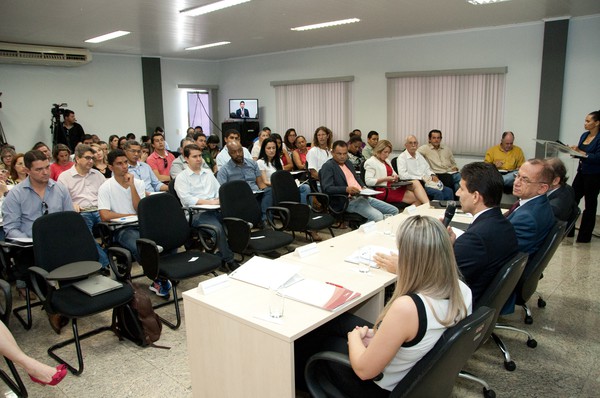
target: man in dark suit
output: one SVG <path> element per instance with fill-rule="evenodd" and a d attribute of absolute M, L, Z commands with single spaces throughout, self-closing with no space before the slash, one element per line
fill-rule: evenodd
<path fill-rule="evenodd" d="M 463 167 L 461 171 L 460 187 L 456 193 L 460 200 L 462 210 L 466 213 L 470 213 L 474 216 L 474 220 L 465 232 L 457 239 L 452 231 L 450 239 L 455 240 L 454 245 L 455 256 L 459 268 L 473 294 L 473 303 L 476 304 L 498 272 L 518 251 L 518 244 L 513 225 L 503 216 L 499 207 L 502 196 L 504 183 L 502 176 L 492 164 L 483 162 L 474 162 Z"/>
<path fill-rule="evenodd" d="M 245 110 L 245 103 L 246 102 L 242 101 L 240 103 L 240 107 L 237 111 L 236 109 L 236 116 L 239 118 L 248 118 L 250 117 L 249 112 L 246 108 Z"/>
<path fill-rule="evenodd" d="M 384 214 L 398 214 L 398 209 L 387 203 L 369 196 L 363 196 L 359 195 L 361 189 L 365 187 L 365 184 L 356 173 L 353 165 L 348 159 L 348 146 L 345 141 L 340 140 L 333 142 L 332 151 L 332 158 L 325 162 L 319 171 L 319 175 L 322 191 L 327 194 L 344 194 L 349 196 L 348 212 L 358 213 L 369 221 L 378 221 L 382 220 Z M 343 199 L 333 197 L 330 203 L 333 208 L 341 210 L 343 205 Z"/>
<path fill-rule="evenodd" d="M 563 162 L 558 158 L 547 158 L 546 162 L 548 166 L 553 172 L 554 177 L 547 193 L 547 196 L 556 219 L 567 222 L 574 218 L 577 213 L 578 207 L 577 203 L 575 200 L 575 194 L 573 188 L 567 184 L 566 168 Z"/>
<path fill-rule="evenodd" d="M 553 179 L 553 172 L 542 159 L 531 159 L 524 163 L 519 169 L 515 176 L 515 181 L 513 187 L 513 194 L 520 199 L 507 214 L 507 218 L 513 225 L 518 241 L 520 251 L 531 255 L 537 251 L 556 221 L 546 193 Z"/>

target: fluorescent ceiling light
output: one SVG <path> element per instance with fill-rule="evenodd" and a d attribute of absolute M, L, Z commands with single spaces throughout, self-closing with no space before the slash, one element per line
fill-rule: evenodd
<path fill-rule="evenodd" d="M 226 8 L 248 2 L 251 0 L 223 0 L 214 3 L 202 6 L 180 11 L 181 15 L 192 16 L 196 16 L 201 15 L 220 10 Z"/>
<path fill-rule="evenodd" d="M 208 44 L 197 46 L 185 48 L 185 50 L 196 50 L 213 47 L 230 44 L 230 42 L 228 41 L 222 41 L 224 42 L 219 42 Z"/>
<path fill-rule="evenodd" d="M 360 19 L 356 18 L 352 18 L 350 19 L 341 20 L 335 21 L 322 23 L 304 26 L 299 27 L 291 28 L 291 30 L 296 31 L 302 31 L 322 28 L 336 26 L 346 24 L 355 23 L 360 21 Z"/>
<path fill-rule="evenodd" d="M 495 3 L 509 1 L 511 0 L 467 0 L 468 3 L 475 5 L 482 5 Z"/>
<path fill-rule="evenodd" d="M 119 31 L 121 30 L 117 31 L 100 36 L 86 40 L 85 41 L 85 42 L 90 43 L 98 43 L 106 41 L 130 34 L 130 32 L 126 31 Z"/>

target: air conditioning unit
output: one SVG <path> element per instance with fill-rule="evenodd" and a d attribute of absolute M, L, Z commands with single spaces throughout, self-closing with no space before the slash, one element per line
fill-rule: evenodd
<path fill-rule="evenodd" d="M 92 56 L 89 50 L 81 48 L 56 47 L 0 42 L 0 63 L 9 63 L 52 66 L 80 66 L 88 63 L 92 60 Z"/>

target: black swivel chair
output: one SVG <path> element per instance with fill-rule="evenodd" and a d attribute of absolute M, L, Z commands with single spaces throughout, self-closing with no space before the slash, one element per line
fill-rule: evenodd
<path fill-rule="evenodd" d="M 154 306 L 155 309 L 173 303 L 175 307 L 176 317 L 176 323 L 174 324 L 159 316 L 162 322 L 172 329 L 177 329 L 181 324 L 181 315 L 178 301 L 177 286 L 180 281 L 206 274 L 215 272 L 221 265 L 221 258 L 213 254 L 196 251 L 191 251 L 176 252 L 189 240 L 192 230 L 178 201 L 174 196 L 166 194 L 158 194 L 143 198 L 138 205 L 138 217 L 140 237 L 137 241 L 137 248 L 144 274 L 152 280 L 159 278 L 171 281 L 172 285 L 173 299 Z M 198 259 L 191 262 L 193 257 Z"/>
<path fill-rule="evenodd" d="M 48 349 L 48 354 L 60 363 L 64 363 L 73 374 L 78 375 L 84 371 L 84 365 L 80 341 L 105 331 L 112 331 L 110 326 L 101 327 L 80 335 L 78 329 L 78 319 L 84 317 L 100 313 L 118 307 L 127 303 L 133 298 L 133 289 L 128 285 L 93 297 L 73 287 L 72 282 L 85 278 L 88 274 L 80 275 L 72 275 L 66 278 L 49 278 L 49 273 L 63 266 L 71 266 L 79 262 L 97 262 L 98 254 L 94 239 L 81 215 L 75 212 L 57 212 L 40 217 L 33 223 L 33 244 L 36 266 L 29 268 L 33 286 L 36 293 L 42 302 L 47 312 L 51 314 L 59 314 L 71 320 L 74 338 L 54 345 Z M 54 351 L 71 344 L 75 344 L 78 361 L 77 369 L 58 356 Z M 45 282 L 45 289 L 42 290 L 41 282 Z M 60 282 L 60 288 L 56 288 L 56 282 Z"/>
<path fill-rule="evenodd" d="M 245 254 L 270 254 L 278 249 L 284 248 L 293 242 L 294 237 L 284 232 L 290 217 L 290 213 L 288 209 L 281 207 L 271 207 L 267 209 L 267 221 L 272 229 L 263 228 L 262 213 L 257 201 L 250 187 L 245 181 L 238 180 L 227 182 L 219 188 L 220 205 L 229 245 L 233 252 L 241 255 L 243 260 Z M 283 221 L 281 227 L 276 227 L 273 221 L 275 219 Z"/>
<path fill-rule="evenodd" d="M 9 370 L 12 375 L 12 379 L 6 372 L 0 369 L 0 377 L 9 387 L 15 394 L 18 398 L 28 398 L 28 393 L 13 362 L 4 356 Z M 8 328 L 9 319 L 12 306 L 12 298 L 10 286 L 6 281 L 0 279 L 0 295 L 3 299 L 0 299 L 0 319 Z"/>
<path fill-rule="evenodd" d="M 494 328 L 501 310 L 512 293 L 522 274 L 527 262 L 528 255 L 523 253 L 519 253 L 509 260 L 498 272 L 493 280 L 489 285 L 484 294 L 475 304 L 475 308 L 484 307 L 491 308 L 495 310 L 491 325 L 485 333 L 480 345 L 485 344 L 491 335 L 502 351 L 505 357 L 504 364 L 507 370 L 514 370 L 516 367 L 501 339 L 493 333 Z M 483 393 L 486 398 L 491 398 L 495 397 L 495 392 L 491 390 L 486 381 L 472 374 L 462 370 L 458 376 L 478 383 L 483 386 Z"/>
<path fill-rule="evenodd" d="M 457 376 L 479 345 L 484 336 L 483 331 L 491 326 L 495 310 L 485 307 L 481 307 L 472 314 L 446 330 L 431 350 L 419 361 L 412 368 L 391 392 L 390 397 L 446 397 L 450 396 Z M 327 362 L 332 362 L 350 367 L 349 356 L 337 352 L 325 351 L 314 355 L 310 358 L 305 369 L 305 377 L 307 385 L 312 397 L 318 398 L 335 397 L 344 397 L 335 385 L 335 381 L 328 378 L 322 367 L 327 366 Z"/>
<path fill-rule="evenodd" d="M 577 208 L 577 210 L 567 222 L 565 229 L 565 232 L 563 238 L 569 236 L 570 233 L 574 230 L 575 226 L 575 225 L 581 214 L 581 209 Z"/>
<path fill-rule="evenodd" d="M 291 231 L 295 239 L 295 231 L 305 232 L 306 236 L 312 240 L 312 238 L 307 231 L 318 231 L 327 228 L 333 238 L 334 236 L 332 226 L 336 220 L 326 211 L 321 211 L 317 212 L 310 204 L 313 197 L 319 197 L 319 201 L 326 204 L 324 208 L 328 208 L 328 199 L 327 195 L 320 193 L 311 193 L 307 195 L 307 204 L 300 203 L 300 192 L 293 176 L 288 171 L 278 170 L 271 177 L 271 182 L 274 205 L 284 207 L 288 209 L 290 213 L 290 218 L 286 230 Z"/>

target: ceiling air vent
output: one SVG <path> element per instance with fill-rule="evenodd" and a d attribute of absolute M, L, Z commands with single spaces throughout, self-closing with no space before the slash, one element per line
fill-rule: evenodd
<path fill-rule="evenodd" d="M 55 47 L 0 42 L 0 63 L 9 63 L 53 66 L 80 66 L 88 63 L 92 60 L 92 56 L 88 49 L 80 48 Z"/>

